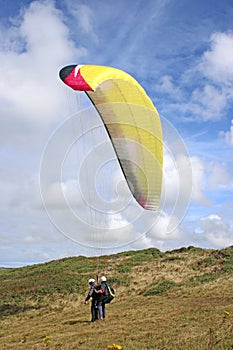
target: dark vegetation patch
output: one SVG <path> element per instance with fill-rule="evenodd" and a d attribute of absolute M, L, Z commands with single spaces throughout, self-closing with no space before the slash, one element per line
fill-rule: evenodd
<path fill-rule="evenodd" d="M 161 280 L 163 281 L 154 282 L 148 286 L 143 294 L 145 296 L 163 295 L 164 294 L 168 291 L 177 287 L 177 285 L 174 281 L 168 280 Z"/>

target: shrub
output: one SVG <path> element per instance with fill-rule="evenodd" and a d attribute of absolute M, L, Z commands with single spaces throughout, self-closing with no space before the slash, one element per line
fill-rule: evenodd
<path fill-rule="evenodd" d="M 150 285 L 148 287 L 144 293 L 143 295 L 146 296 L 160 295 L 165 293 L 169 290 L 175 288 L 173 287 L 177 287 L 177 284 L 173 281 L 168 280 L 164 280 L 159 282 L 154 282 Z"/>
<path fill-rule="evenodd" d="M 130 273 L 132 269 L 129 265 L 121 265 L 117 267 L 116 270 L 118 273 Z"/>
<path fill-rule="evenodd" d="M 200 283 L 201 284 L 208 283 L 217 279 L 221 277 L 220 273 L 206 273 L 208 274 L 199 275 L 201 276 L 196 276 L 191 278 L 190 281 L 192 284 L 196 284 Z"/>

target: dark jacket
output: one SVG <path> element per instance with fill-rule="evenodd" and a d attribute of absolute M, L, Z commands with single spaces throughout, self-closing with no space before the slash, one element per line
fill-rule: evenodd
<path fill-rule="evenodd" d="M 91 298 L 92 298 L 92 302 L 96 301 L 98 298 L 98 294 L 94 291 L 98 288 L 96 284 L 93 283 L 91 286 L 86 298 L 85 301 L 87 301 Z"/>
<path fill-rule="evenodd" d="M 98 298 L 98 302 L 104 302 L 105 298 L 105 297 L 107 294 L 107 284 L 106 282 L 102 282 L 100 286 L 97 287 L 99 297 Z"/>

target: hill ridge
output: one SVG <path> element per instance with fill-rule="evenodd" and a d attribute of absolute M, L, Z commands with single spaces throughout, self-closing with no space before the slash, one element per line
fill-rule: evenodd
<path fill-rule="evenodd" d="M 41 338 L 48 336 L 52 339 L 47 348 L 51 349 L 88 349 L 94 341 L 97 349 L 106 349 L 110 343 L 120 343 L 124 349 L 229 349 L 233 348 L 233 302 L 233 246 L 219 250 L 198 248 L 191 246 L 164 252 L 152 248 L 136 251 L 129 251 L 99 258 L 82 256 L 65 258 L 23 267 L 0 270 L 0 289 L 1 293 L 0 310 L 0 349 L 41 349 L 44 344 Z M 115 287 L 117 296 L 107 309 L 107 318 L 105 325 L 107 332 L 103 339 L 102 327 L 99 323 L 95 325 L 95 334 L 90 326 L 89 308 L 83 304 L 88 288 L 87 280 L 97 274 L 97 266 L 101 267 L 100 273 L 107 273 L 107 278 Z M 69 344 L 67 344 L 67 334 L 69 334 Z M 102 341 L 95 339 L 97 335 Z M 10 328 L 10 323 L 15 328 Z"/>

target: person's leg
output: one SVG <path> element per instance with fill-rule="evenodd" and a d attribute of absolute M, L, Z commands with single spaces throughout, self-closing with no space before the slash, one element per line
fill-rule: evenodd
<path fill-rule="evenodd" d="M 96 302 L 94 306 L 95 314 L 95 320 L 98 320 L 99 316 L 99 312 L 98 309 L 97 304 Z"/>
<path fill-rule="evenodd" d="M 102 306 L 102 310 L 103 318 L 107 317 L 106 316 L 106 312 L 105 303 L 103 303 Z"/>
<path fill-rule="evenodd" d="M 95 314 L 95 305 L 92 304 L 91 307 L 91 318 L 92 316 L 91 320 L 93 323 L 96 319 Z"/>
<path fill-rule="evenodd" d="M 102 302 L 98 302 L 98 306 L 99 316 L 100 319 L 103 319 L 103 303 Z"/>

